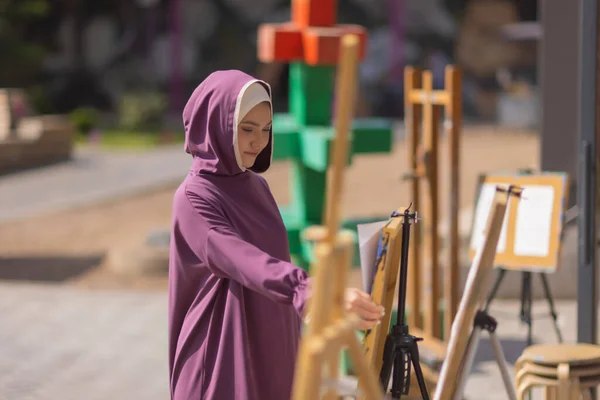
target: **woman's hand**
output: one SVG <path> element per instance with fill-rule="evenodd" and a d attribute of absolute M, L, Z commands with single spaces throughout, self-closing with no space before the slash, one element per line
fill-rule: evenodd
<path fill-rule="evenodd" d="M 384 315 L 385 311 L 383 307 L 376 304 L 368 294 L 356 288 L 349 288 L 345 290 L 344 306 L 347 311 L 357 314 L 362 319 L 358 327 L 361 330 L 366 330 L 370 329 L 378 323 Z"/>

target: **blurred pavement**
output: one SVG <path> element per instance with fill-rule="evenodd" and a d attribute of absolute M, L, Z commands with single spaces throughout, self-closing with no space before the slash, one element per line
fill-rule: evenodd
<path fill-rule="evenodd" d="M 166 146 L 146 152 L 104 151 L 89 148 L 75 150 L 72 161 L 37 169 L 28 170 L 0 177 L 0 223 L 18 219 L 45 212 L 54 212 L 80 206 L 86 206 L 164 187 L 175 183 L 183 179 L 191 164 L 191 157 L 184 152 L 182 144 Z"/>
<path fill-rule="evenodd" d="M 132 399 L 163 400 L 168 398 L 167 346 L 167 293 L 152 293 L 105 291 L 92 291 L 63 286 L 5 283 L 0 283 L 0 398 L 4 400 L 72 400 L 107 400 L 127 400 Z M 493 356 L 491 345 L 484 332 L 476 361 L 465 391 L 469 400 L 503 400 L 507 398 Z M 512 300 L 496 300 L 489 311 L 499 322 L 498 331 L 508 362 L 512 365 L 525 347 L 526 329 L 518 320 L 519 302 Z M 557 339 L 548 315 L 546 302 L 540 301 L 534 303 L 534 341 L 555 343 Z M 557 307 L 565 341 L 574 341 L 576 337 L 576 303 L 571 301 L 559 301 Z M 537 392 L 533 399 L 542 398 Z"/>

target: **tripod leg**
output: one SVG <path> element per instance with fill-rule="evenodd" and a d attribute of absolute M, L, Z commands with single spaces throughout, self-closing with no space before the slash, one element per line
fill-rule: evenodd
<path fill-rule="evenodd" d="M 526 273 L 524 272 L 522 273 L 521 286 L 520 308 L 520 318 L 522 323 L 526 323 L 525 318 L 526 312 L 525 314 L 526 298 Z"/>
<path fill-rule="evenodd" d="M 463 400 L 463 394 L 467 379 L 470 373 L 475 357 L 477 348 L 478 348 L 481 330 L 479 327 L 474 327 L 469 338 L 464 358 L 461 366 L 457 374 L 457 381 L 455 393 L 453 395 L 453 400 Z"/>
<path fill-rule="evenodd" d="M 554 304 L 551 293 L 546 274 L 540 273 L 541 277 L 543 286 L 545 293 L 546 298 L 548 302 L 551 316 L 553 320 L 555 329 L 558 337 L 559 343 L 563 342 L 562 334 L 558 325 L 557 316 L 555 309 Z"/>
<path fill-rule="evenodd" d="M 521 321 L 526 324 L 528 328 L 527 339 L 527 344 L 529 347 L 532 343 L 532 314 L 531 310 L 532 302 L 531 277 L 531 272 L 527 271 L 524 271 L 522 277 L 521 305 L 521 312 L 520 310 Z"/>
<path fill-rule="evenodd" d="M 513 382 L 511 378 L 511 374 L 509 373 L 506 360 L 499 340 L 494 332 L 489 332 L 489 336 L 494 350 L 496 360 L 501 373 L 502 377 L 507 393 L 509 400 L 516 400 L 517 396 Z"/>
<path fill-rule="evenodd" d="M 395 353 L 400 350 L 396 348 L 392 340 L 391 341 L 388 336 L 384 345 L 384 350 L 383 355 L 382 366 L 380 374 L 380 382 L 383 389 L 384 393 L 387 393 L 393 365 L 395 359 L 399 356 Z"/>
<path fill-rule="evenodd" d="M 532 318 L 531 305 L 532 301 L 531 278 L 531 272 L 525 271 L 522 274 L 522 282 L 521 305 L 521 320 L 526 323 L 528 328 L 527 339 L 527 345 L 530 346 L 532 345 Z M 528 396 L 528 400 L 532 400 L 532 393 L 533 392 L 529 391 Z"/>
<path fill-rule="evenodd" d="M 417 343 L 413 341 L 413 345 L 409 349 L 414 370 L 417 381 L 421 392 L 422 400 L 431 400 L 428 393 L 420 363 L 419 351 L 418 350 Z"/>
<path fill-rule="evenodd" d="M 409 392 L 403 393 L 404 388 L 408 389 L 406 376 L 408 375 L 408 381 L 410 378 L 410 365 L 406 365 L 407 355 L 407 351 L 404 349 L 399 349 L 394 360 L 394 367 L 392 379 L 392 387 L 391 391 L 393 399 L 399 399 L 402 394 L 406 394 Z"/>
<path fill-rule="evenodd" d="M 497 277 L 491 290 L 490 294 L 488 298 L 485 306 L 484 311 L 487 311 L 491 303 L 495 297 L 503 280 L 506 270 L 501 268 L 498 273 Z"/>
<path fill-rule="evenodd" d="M 532 308 L 532 280 L 530 275 L 528 284 L 527 299 L 527 318 L 526 316 L 528 328 L 527 341 L 528 345 L 533 345 L 532 330 L 533 323 Z"/>

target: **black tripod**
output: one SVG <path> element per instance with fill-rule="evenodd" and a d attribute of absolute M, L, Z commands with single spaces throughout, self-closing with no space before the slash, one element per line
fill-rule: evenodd
<path fill-rule="evenodd" d="M 528 328 L 527 341 L 528 346 L 533 344 L 532 335 L 532 281 L 533 273 L 530 271 L 522 271 L 521 300 L 520 318 L 523 323 L 527 324 Z M 563 342 L 562 335 L 557 322 L 557 314 L 555 310 L 554 303 L 545 272 L 540 274 L 545 295 L 548 302 L 550 315 L 552 317 L 555 330 L 557 334 L 559 343 Z M 492 289 L 485 308 L 487 310 L 489 306 L 496 294 L 507 271 L 505 269 L 501 268 Z"/>
<path fill-rule="evenodd" d="M 388 389 L 392 368 L 394 371 L 391 394 L 393 399 L 399 399 L 401 395 L 409 394 L 410 384 L 410 368 L 412 363 L 423 400 L 430 400 L 428 394 L 419 360 L 419 354 L 417 342 L 423 339 L 409 334 L 409 329 L 405 321 L 405 309 L 408 262 L 409 241 L 411 221 L 416 222 L 416 213 L 409 213 L 410 206 L 401 214 L 394 213 L 392 217 L 403 216 L 399 283 L 398 288 L 398 302 L 397 319 L 385 341 L 382 367 L 380 375 L 380 380 L 385 393 Z"/>

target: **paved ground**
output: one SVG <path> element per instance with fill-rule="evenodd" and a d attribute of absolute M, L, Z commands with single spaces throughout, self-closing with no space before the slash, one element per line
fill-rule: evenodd
<path fill-rule="evenodd" d="M 0 400 L 55 399 L 168 399 L 166 345 L 166 293 L 162 290 L 150 293 L 123 291 L 90 290 L 63 284 L 0 283 Z M 36 214 L 67 209 L 177 182 L 189 167 L 189 158 L 178 145 L 137 157 L 131 154 L 78 153 L 73 163 L 2 177 L 0 181 L 0 242 L 3 256 L 18 258 L 37 256 L 82 256 L 103 252 L 115 243 L 141 239 L 151 229 L 168 221 L 171 194 L 156 194 L 154 200 L 144 203 L 140 200 L 125 207 L 117 204 L 81 213 L 67 213 L 16 221 Z M 349 170 L 343 211 L 346 216 L 369 215 L 393 209 L 411 197 L 399 178 L 407 167 L 405 148 L 398 146 L 391 157 L 363 156 Z M 469 206 L 478 173 L 488 170 L 522 167 L 537 163 L 537 137 L 508 135 L 500 137 L 492 129 L 490 134 L 476 135 L 463 142 L 461 206 Z M 478 362 L 467 387 L 469 399 L 505 399 L 501 380 L 492 360 L 490 342 L 483 338 Z M 525 346 L 525 329 L 518 324 L 518 301 L 498 301 L 491 310 L 501 323 L 498 333 L 503 341 L 508 360 L 513 362 Z M 267 175 L 276 199 L 283 205 L 289 200 L 287 165 L 278 164 Z M 533 309 L 545 318 L 536 320 L 534 332 L 538 341 L 553 342 L 555 337 L 543 302 Z M 558 304 L 566 339 L 573 340 L 576 332 L 575 305 L 572 301 Z M 137 231 L 127 229 L 135 218 L 142 220 Z M 446 157 L 445 142 L 439 151 Z M 500 145 L 504 151 L 498 155 Z"/>
<path fill-rule="evenodd" d="M 72 161 L 43 168 L 26 171 L 0 177 L 0 223 L 10 222 L 48 212 L 55 212 L 136 194 L 142 191 L 160 188 L 180 181 L 190 167 L 190 156 L 184 152 L 181 143 L 139 153 L 101 151 L 77 148 Z M 478 174 L 485 171 L 520 168 L 538 165 L 538 138 L 527 131 L 518 131 L 486 126 L 468 126 L 464 127 L 463 142 L 461 146 L 461 206 L 471 205 Z M 361 188 L 361 207 L 355 207 L 353 196 L 346 196 L 343 209 L 345 215 L 381 213 L 382 205 L 387 210 L 395 210 L 399 203 L 408 199 L 407 183 L 402 183 L 400 178 L 408 168 L 407 151 L 403 142 L 403 124 L 397 124 L 396 137 L 398 144 L 391 155 L 363 155 L 355 160 L 353 166 L 348 169 L 346 187 Z M 278 202 L 285 204 L 289 199 L 287 163 L 276 163 L 266 175 Z M 440 141 L 441 166 L 440 171 L 442 206 L 448 189 L 444 166 L 447 162 L 448 152 L 446 141 L 443 137 Z M 382 188 L 388 188 L 390 193 L 383 194 Z"/>
<path fill-rule="evenodd" d="M 102 152 L 89 149 L 77 149 L 71 162 L 58 164 L 44 168 L 26 171 L 6 176 L 0 178 L 0 222 L 10 221 L 49 211 L 59 211 L 79 206 L 88 205 L 129 195 L 137 194 L 141 191 L 154 189 L 181 180 L 189 168 L 191 158 L 183 150 L 183 145 L 177 144 L 142 153 L 120 152 Z"/>
<path fill-rule="evenodd" d="M 469 400 L 506 400 L 507 397 L 494 356 L 491 344 L 485 332 L 481 337 L 480 345 L 476 360 L 476 364 L 468 381 L 465 393 Z M 496 318 L 499 324 L 497 334 L 501 341 L 506 358 L 510 365 L 510 374 L 514 377 L 514 363 L 520 355 L 526 346 L 527 329 L 519 320 L 519 301 L 511 300 L 497 300 L 491 307 L 490 314 Z M 538 301 L 533 304 L 533 327 L 534 343 L 557 343 L 558 339 L 551 319 L 549 315 L 547 303 L 543 301 Z M 559 317 L 559 326 L 566 342 L 576 342 L 577 323 L 576 312 L 576 301 L 561 301 L 556 304 Z M 535 389 L 533 399 L 542 399 L 541 390 Z"/>
<path fill-rule="evenodd" d="M 54 286 L 11 284 L 0 284 L 0 398 L 4 400 L 130 400 L 134 399 L 163 400 L 168 398 L 168 373 L 166 345 L 166 295 L 162 293 L 101 292 Z"/>
<path fill-rule="evenodd" d="M 12 284 L 1 283 L 0 291 L 0 398 L 4 400 L 96 400 L 128 400 L 132 399 L 163 400 L 168 398 L 167 380 L 166 325 L 166 293 L 138 293 L 107 291 L 91 291 L 57 285 Z M 468 382 L 467 393 L 469 400 L 506 400 L 500 376 L 495 364 L 489 341 L 483 334 L 474 370 Z M 518 323 L 519 302 L 502 300 L 494 303 L 490 312 L 499 320 L 498 332 L 508 361 L 512 364 L 525 347 L 526 330 Z M 547 314 L 546 304 L 539 302 L 534 304 L 534 332 L 536 341 L 553 343 L 557 339 Z M 576 332 L 575 303 L 561 301 L 558 305 L 561 326 L 566 340 L 574 341 Z"/>

